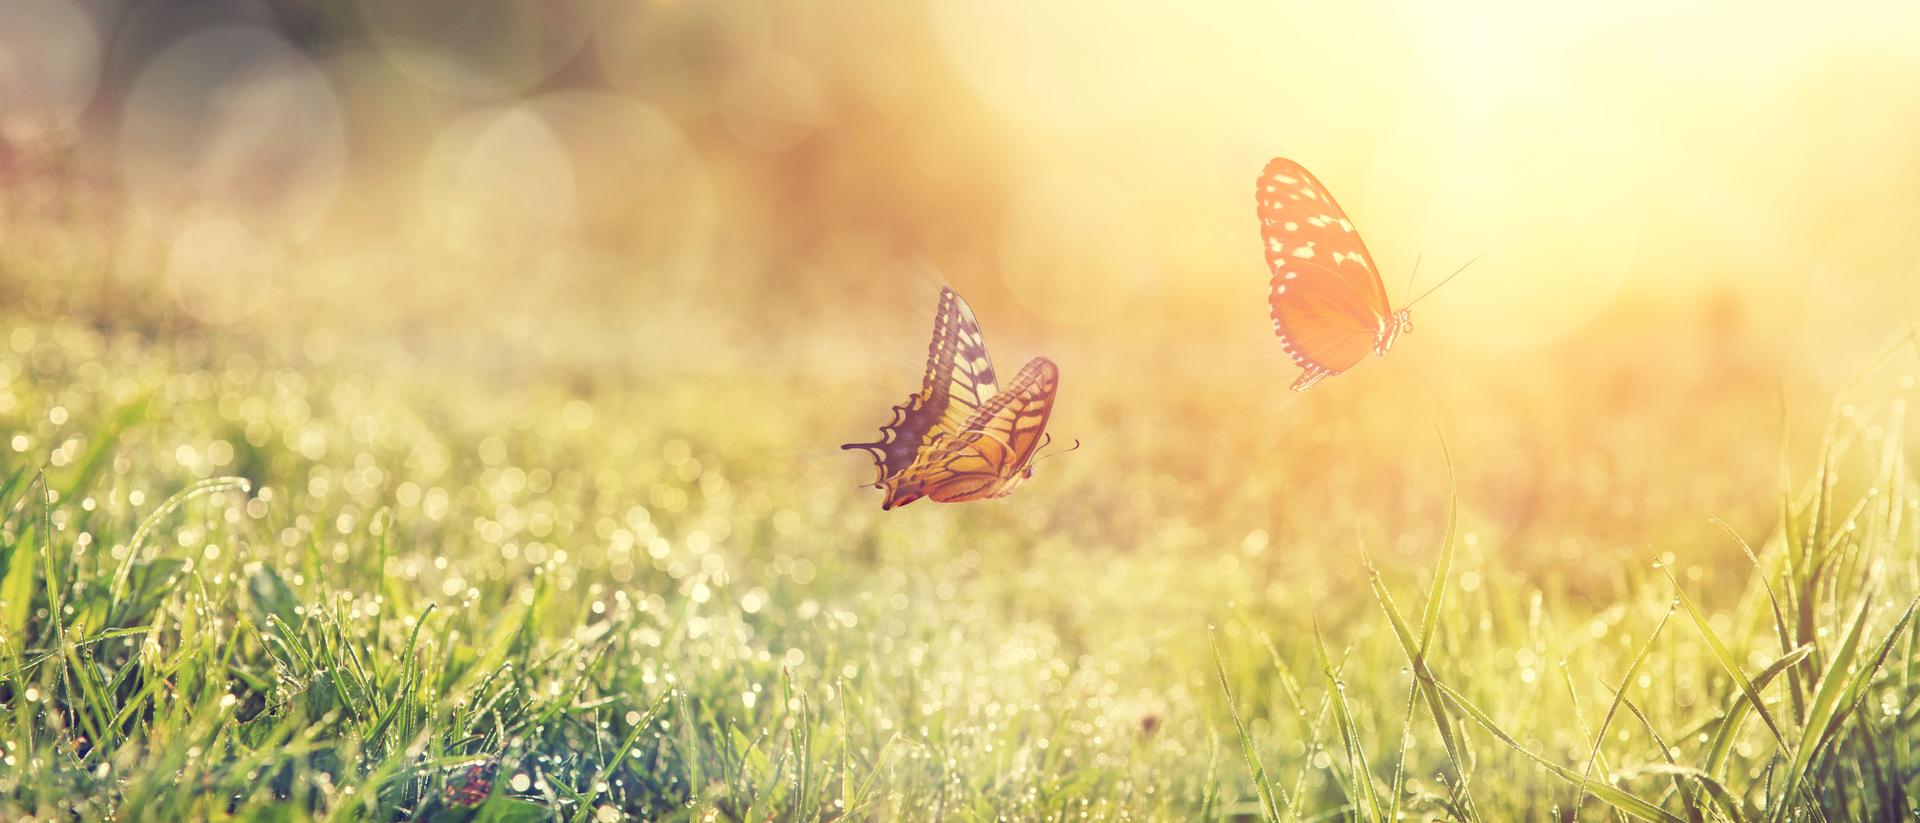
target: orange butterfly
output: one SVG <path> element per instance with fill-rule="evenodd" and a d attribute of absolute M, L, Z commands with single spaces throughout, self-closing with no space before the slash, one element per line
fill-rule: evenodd
<path fill-rule="evenodd" d="M 1269 162 L 1256 184 L 1256 197 L 1267 261 L 1272 273 L 1270 303 L 1274 328 L 1288 354 L 1303 372 L 1290 388 L 1303 391 L 1328 376 L 1339 374 L 1362 361 L 1368 352 L 1385 356 L 1400 335 L 1412 331 L 1408 309 L 1393 310 L 1375 263 L 1349 219 L 1324 186 L 1302 166 L 1282 157 Z"/>
<path fill-rule="evenodd" d="M 1005 497 L 1032 474 L 1032 457 L 1042 445 L 1059 382 L 1058 366 L 1042 356 L 1028 362 L 1004 391 L 1000 390 L 978 323 L 970 307 L 951 287 L 942 290 L 922 390 L 893 408 L 893 419 L 882 427 L 879 442 L 843 444 L 842 448 L 870 451 L 880 475 L 874 485 L 886 491 L 883 511 L 927 497 L 941 503 Z"/>

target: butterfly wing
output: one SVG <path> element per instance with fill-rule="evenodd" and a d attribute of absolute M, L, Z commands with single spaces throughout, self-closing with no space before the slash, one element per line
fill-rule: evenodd
<path fill-rule="evenodd" d="M 957 502 L 1005 496 L 1023 479 L 1043 437 L 1058 389 L 1059 373 L 1056 364 L 1045 358 L 1035 358 L 1023 368 L 1008 388 L 979 409 L 957 434 L 939 433 L 920 459 L 894 480 L 887 482 L 888 497 L 882 508 L 904 505 L 925 496 L 940 502 Z"/>
<path fill-rule="evenodd" d="M 952 288 L 942 288 L 921 391 L 892 408 L 893 420 L 882 426 L 880 441 L 843 444 L 842 448 L 866 450 L 874 460 L 879 474 L 878 483 L 898 475 L 913 463 L 920 451 L 935 432 L 959 432 L 966 421 L 998 393 L 997 379 L 977 320 L 968 304 Z"/>
<path fill-rule="evenodd" d="M 933 338 L 929 348 L 929 369 L 923 381 L 922 394 L 942 399 L 944 408 L 940 423 L 944 431 L 959 431 L 967 419 L 976 413 L 998 393 L 997 377 L 986 348 L 981 328 L 971 308 L 951 287 L 943 288 Z"/>
<path fill-rule="evenodd" d="M 1267 165 L 1256 184 L 1257 211 L 1271 275 L 1270 308 L 1276 331 L 1289 355 L 1305 372 L 1292 388 L 1304 389 L 1326 376 L 1344 371 L 1364 358 L 1393 321 L 1391 308 L 1376 265 L 1350 220 L 1324 186 L 1303 167 L 1289 159 L 1276 158 Z"/>
<path fill-rule="evenodd" d="M 1302 391 L 1325 377 L 1343 372 L 1361 361 L 1373 348 L 1381 330 L 1362 298 L 1345 288 L 1335 273 L 1303 261 L 1289 261 L 1283 275 L 1274 282 L 1270 296 L 1271 317 L 1284 349 L 1303 373 L 1291 388 Z"/>

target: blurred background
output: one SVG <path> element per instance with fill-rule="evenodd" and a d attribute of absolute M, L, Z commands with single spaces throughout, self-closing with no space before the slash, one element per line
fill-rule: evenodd
<path fill-rule="evenodd" d="M 1638 555 L 1713 533 L 1708 514 L 1767 524 L 1783 431 L 1817 431 L 1835 389 L 1909 328 L 1920 207 L 1920 5 L 1883 1 L 1794 11 L 1637 1 L 1570 10 L 1521 2 L 1452 4 L 1243 2 L 1201 5 L 991 0 L 789 2 L 425 0 L 152 2 L 11 0 L 0 5 L 0 291 L 10 312 L 73 318 L 155 338 L 181 335 L 321 362 L 355 350 L 406 359 L 403 369 L 556 375 L 582 394 L 670 376 L 763 381 L 771 401 L 803 395 L 822 431 L 784 457 L 808 459 L 866 434 L 917 381 L 935 291 L 952 283 L 979 311 L 1003 372 L 1042 352 L 1061 362 L 1065 378 L 1056 430 L 1090 443 L 1079 464 L 1122 468 L 1124 480 L 1039 491 L 1101 511 L 1147 497 L 1246 500 L 1223 516 L 1283 545 L 1287 518 L 1340 511 L 1383 524 L 1432 523 L 1445 487 L 1435 428 L 1462 452 L 1464 495 L 1498 537 L 1547 562 Z M 1276 154 L 1313 168 L 1353 216 L 1399 301 L 1418 258 L 1426 285 L 1477 255 L 1478 263 L 1413 313 L 1417 331 L 1389 356 L 1296 397 L 1283 390 L 1295 375 L 1269 330 L 1252 180 Z M 774 402 L 738 414 L 799 414 Z"/>

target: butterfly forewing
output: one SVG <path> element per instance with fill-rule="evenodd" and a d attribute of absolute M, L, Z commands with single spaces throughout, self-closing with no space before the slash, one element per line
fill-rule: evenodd
<path fill-rule="evenodd" d="M 1293 388 L 1303 389 L 1327 375 L 1340 373 L 1363 359 L 1391 322 L 1392 312 L 1376 266 L 1349 218 L 1322 184 L 1300 164 L 1277 157 L 1266 166 L 1256 184 L 1256 199 L 1266 259 L 1270 270 L 1270 314 L 1288 355 L 1306 372 Z"/>
<path fill-rule="evenodd" d="M 1296 260 L 1321 267 L 1342 280 L 1382 317 L 1390 316 L 1389 302 L 1376 266 L 1350 219 L 1328 191 L 1307 169 L 1284 157 L 1271 160 L 1259 179 L 1256 194 L 1266 257 L 1276 281 L 1284 280 L 1288 271 L 1306 277 L 1290 264 Z"/>
<path fill-rule="evenodd" d="M 966 421 L 997 394 L 996 378 L 977 319 L 965 301 L 952 288 L 943 288 L 936 314 L 922 390 L 893 408 L 893 419 L 882 427 L 880 441 L 844 444 L 843 449 L 865 449 L 873 455 L 881 483 L 909 468 L 929 439 L 940 432 L 957 433 Z"/>
<path fill-rule="evenodd" d="M 945 430 L 956 431 L 998 392 L 997 377 L 986 348 L 982 331 L 970 306 L 952 288 L 943 288 L 933 336 L 929 349 L 928 368 L 923 383 L 922 394 L 935 399 L 943 406 L 942 425 Z"/>

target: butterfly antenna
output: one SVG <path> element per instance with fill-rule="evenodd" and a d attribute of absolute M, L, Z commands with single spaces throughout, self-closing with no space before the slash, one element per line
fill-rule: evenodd
<path fill-rule="evenodd" d="M 1073 446 L 1063 451 L 1037 456 L 1032 463 L 1036 464 L 1045 459 L 1070 453 L 1079 449 L 1082 445 L 1080 440 L 1076 438 Z M 1051 437 L 1049 433 L 1048 440 L 1042 445 L 1042 449 L 1051 442 Z"/>
<path fill-rule="evenodd" d="M 1412 268 L 1407 285 L 1403 291 L 1403 294 L 1411 294 L 1413 286 L 1417 279 L 1417 275 L 1424 255 L 1417 255 L 1415 264 Z"/>
<path fill-rule="evenodd" d="M 1458 276 L 1479 259 L 1480 255 L 1477 255 L 1438 283 L 1407 303 L 1404 308 L 1409 308 L 1433 293 Z"/>

